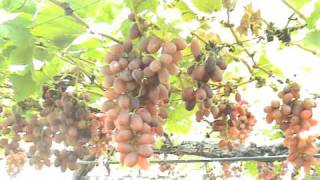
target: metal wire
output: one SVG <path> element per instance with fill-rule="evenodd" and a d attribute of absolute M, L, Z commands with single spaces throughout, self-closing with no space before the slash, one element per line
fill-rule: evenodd
<path fill-rule="evenodd" d="M 168 163 L 176 163 L 181 164 L 194 163 L 198 163 L 217 162 L 227 162 L 246 161 L 256 161 L 265 162 L 282 161 L 287 159 L 288 157 L 288 155 L 280 155 L 278 156 L 262 156 L 244 157 L 240 157 L 220 158 L 200 159 L 182 160 L 184 159 L 170 160 L 161 160 L 151 161 L 149 162 L 153 164 Z M 85 161 L 81 160 L 77 162 L 79 163 L 77 164 L 96 164 L 99 162 L 97 161 Z M 120 164 L 120 162 L 118 161 L 111 161 L 105 163 L 112 165 Z M 320 154 L 317 154 L 313 157 L 317 158 L 320 158 Z"/>

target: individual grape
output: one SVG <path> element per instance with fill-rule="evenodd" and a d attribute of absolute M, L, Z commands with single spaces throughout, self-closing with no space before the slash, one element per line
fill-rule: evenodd
<path fill-rule="evenodd" d="M 172 58 L 172 62 L 176 64 L 178 64 L 181 59 L 182 59 L 183 55 L 181 51 L 176 51 L 175 53 L 171 54 Z"/>
<path fill-rule="evenodd" d="M 177 51 L 177 47 L 176 47 L 175 43 L 171 42 L 164 42 L 162 46 L 162 53 L 165 54 L 163 53 L 167 54 L 171 54 Z"/>
<path fill-rule="evenodd" d="M 145 157 L 141 156 L 139 156 L 138 159 L 138 164 L 141 169 L 146 170 L 150 167 L 150 165 L 148 161 Z"/>
<path fill-rule="evenodd" d="M 135 16 L 135 14 L 134 13 L 130 13 L 128 16 L 128 19 L 133 22 L 135 22 L 136 21 Z"/>
<path fill-rule="evenodd" d="M 161 65 L 160 61 L 155 61 L 151 62 L 150 66 L 150 70 L 153 72 L 157 72 L 160 71 L 161 67 Z"/>
<path fill-rule="evenodd" d="M 119 63 L 121 67 L 121 69 L 126 69 L 124 68 L 128 67 L 128 63 L 129 63 L 127 59 L 123 58 L 120 58 L 119 61 Z"/>
<path fill-rule="evenodd" d="M 144 75 L 143 71 L 139 69 L 136 69 L 132 71 L 132 75 L 133 79 L 137 82 L 141 82 L 144 76 Z"/>
<path fill-rule="evenodd" d="M 129 120 L 129 113 L 125 111 L 121 111 L 118 115 L 116 120 L 119 125 L 124 126 L 128 126 L 130 121 Z"/>
<path fill-rule="evenodd" d="M 200 88 L 196 90 L 195 96 L 198 101 L 202 101 L 206 99 L 207 97 L 206 91 L 202 88 Z"/>
<path fill-rule="evenodd" d="M 147 158 L 150 157 L 153 153 L 153 151 L 152 146 L 144 144 L 142 145 L 138 145 L 137 148 L 137 153 L 142 156 Z"/>
<path fill-rule="evenodd" d="M 223 74 L 221 69 L 218 67 L 216 67 L 214 71 L 211 73 L 210 78 L 215 82 L 221 82 L 223 78 Z"/>
<path fill-rule="evenodd" d="M 116 78 L 113 83 L 114 90 L 117 94 L 121 94 L 126 91 L 126 85 L 124 81 L 119 78 Z"/>
<path fill-rule="evenodd" d="M 313 108 L 314 104 L 313 100 L 309 98 L 310 99 L 305 99 L 302 104 L 302 105 L 304 109 L 308 109 L 309 110 Z"/>
<path fill-rule="evenodd" d="M 133 60 L 129 63 L 128 67 L 129 69 L 130 70 L 138 69 L 140 67 L 142 63 L 140 59 L 137 58 Z"/>
<path fill-rule="evenodd" d="M 180 51 L 185 49 L 187 46 L 187 45 L 184 39 L 180 38 L 175 38 L 177 39 L 173 39 L 172 41 L 175 45 L 176 46 L 176 50 Z"/>
<path fill-rule="evenodd" d="M 210 74 L 215 71 L 216 67 L 216 61 L 214 57 L 213 56 L 209 56 L 205 64 L 205 69 L 208 74 Z"/>
<path fill-rule="evenodd" d="M 147 48 L 147 51 L 150 53 L 154 53 L 158 51 L 160 49 L 162 42 L 158 37 L 154 36 L 152 36 L 149 41 Z"/>
<path fill-rule="evenodd" d="M 133 45 L 132 44 L 132 40 L 130 39 L 126 39 L 128 40 L 124 41 L 123 46 L 124 51 L 128 53 L 129 52 L 132 50 Z"/>
<path fill-rule="evenodd" d="M 121 153 L 129 153 L 134 151 L 134 147 L 130 144 L 128 143 L 117 143 L 116 148 L 117 151 Z"/>
<path fill-rule="evenodd" d="M 135 152 L 131 152 L 127 154 L 124 159 L 124 164 L 129 167 L 132 167 L 136 165 L 138 160 L 138 154 Z"/>
<path fill-rule="evenodd" d="M 144 127 L 142 118 L 139 115 L 135 114 L 131 116 L 130 121 L 130 126 L 131 130 L 136 131 L 134 132 L 139 132 L 143 130 Z"/>
<path fill-rule="evenodd" d="M 192 100 L 184 102 L 187 104 L 185 104 L 186 110 L 190 111 L 193 110 L 196 104 L 196 100 L 194 99 Z"/>
<path fill-rule="evenodd" d="M 191 51 L 194 57 L 197 61 L 200 59 L 201 53 L 201 47 L 200 42 L 196 39 L 192 39 L 191 44 Z"/>
<path fill-rule="evenodd" d="M 116 134 L 116 138 L 115 136 L 117 142 L 126 142 L 131 139 L 132 139 L 133 135 L 131 131 L 129 130 L 121 130 Z"/>
<path fill-rule="evenodd" d="M 300 115 L 303 120 L 307 120 L 311 118 L 312 116 L 312 112 L 309 110 L 303 110 L 300 114 Z"/>
<path fill-rule="evenodd" d="M 130 105 L 130 98 L 126 95 L 123 95 L 119 96 L 118 100 L 118 104 L 120 108 L 125 109 L 129 109 Z"/>
<path fill-rule="evenodd" d="M 170 75 L 167 69 L 166 68 L 162 68 L 158 73 L 158 76 L 160 83 L 164 84 L 168 84 L 169 79 Z"/>
<path fill-rule="evenodd" d="M 147 49 L 149 42 L 149 38 L 144 38 L 143 40 L 142 38 L 140 45 L 139 46 L 139 50 L 143 52 L 147 52 L 148 50 Z"/>
<path fill-rule="evenodd" d="M 226 63 L 222 58 L 218 58 L 217 62 L 216 60 L 216 65 L 220 67 L 219 68 L 222 70 L 225 70 L 227 68 L 227 64 Z"/>
<path fill-rule="evenodd" d="M 196 67 L 192 72 L 191 76 L 193 79 L 193 80 L 197 81 L 201 81 L 205 78 L 206 72 L 205 67 L 201 65 L 201 66 Z"/>
<path fill-rule="evenodd" d="M 137 25 L 138 24 L 134 24 L 131 28 L 129 32 L 129 38 L 131 39 L 135 39 L 139 37 L 140 35 L 141 37 L 141 33 Z"/>
<path fill-rule="evenodd" d="M 120 63 L 116 61 L 112 61 L 110 64 L 110 71 L 115 74 L 116 73 L 120 72 L 121 68 L 121 67 Z"/>
<path fill-rule="evenodd" d="M 143 134 L 139 137 L 138 136 L 137 143 L 140 144 L 153 144 L 154 142 L 154 137 L 150 134 L 145 133 Z"/>
<path fill-rule="evenodd" d="M 124 49 L 122 45 L 120 44 L 116 44 L 110 47 L 110 52 L 113 54 L 120 54 L 124 52 Z"/>
<path fill-rule="evenodd" d="M 179 68 L 175 63 L 171 63 L 166 66 L 168 67 L 166 67 L 170 75 L 175 75 L 179 73 Z"/>
<path fill-rule="evenodd" d="M 164 65 L 168 65 L 172 62 L 172 58 L 171 55 L 167 54 L 161 54 L 160 58 L 160 62 Z"/>

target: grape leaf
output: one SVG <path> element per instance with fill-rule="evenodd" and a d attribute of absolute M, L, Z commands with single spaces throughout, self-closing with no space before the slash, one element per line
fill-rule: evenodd
<path fill-rule="evenodd" d="M 185 2 L 181 1 L 177 1 L 175 5 L 175 7 L 179 9 L 181 12 L 183 20 L 188 21 L 190 21 L 196 18 L 197 16 L 197 14 L 193 12 Z"/>
<path fill-rule="evenodd" d="M 258 169 L 257 162 L 250 161 L 248 162 L 244 162 L 245 171 L 252 176 L 255 177 L 258 175 Z"/>
<path fill-rule="evenodd" d="M 294 8 L 299 10 L 300 9 L 307 3 L 311 1 L 309 0 L 288 0 L 288 3 L 294 7 Z"/>
<path fill-rule="evenodd" d="M 0 9 L 3 9 L 10 12 L 23 12 L 31 14 L 34 14 L 36 10 L 36 5 L 35 1 L 31 0 L 4 0 L 0 1 Z"/>
<path fill-rule="evenodd" d="M 159 4 L 159 1 L 157 0 L 128 0 L 124 0 L 125 3 L 127 7 L 129 7 L 133 12 L 138 13 L 142 12 L 143 11 L 148 10 L 152 12 L 156 12 L 157 8 Z"/>
<path fill-rule="evenodd" d="M 16 64 L 27 65 L 32 63 L 33 53 L 33 46 L 29 46 L 27 47 L 23 47 L 17 48 L 10 53 L 9 59 L 11 62 L 11 64 Z"/>
<path fill-rule="evenodd" d="M 28 73 L 27 73 L 22 76 L 16 74 L 12 74 L 9 78 L 12 84 L 14 92 L 14 96 L 16 101 L 20 101 L 38 92 L 40 92 L 40 88 L 37 84 L 32 78 L 32 74 L 30 70 Z"/>
<path fill-rule="evenodd" d="M 16 46 L 21 47 L 29 46 L 33 43 L 33 39 L 30 32 L 29 31 L 28 27 L 31 25 L 32 21 L 31 22 L 32 16 L 27 14 L 22 13 L 14 19 L 10 20 L 7 21 L 0 25 L 0 37 L 4 37 L 9 39 L 13 41 L 14 42 Z"/>
<path fill-rule="evenodd" d="M 77 37 L 81 34 L 85 32 L 85 28 L 79 24 L 70 16 L 66 16 L 61 8 L 54 5 L 47 4 L 39 11 L 39 15 L 35 18 L 35 26 L 32 31 L 33 36 L 39 36 L 44 37 L 52 41 L 54 45 L 62 48 L 66 47 Z"/>
<path fill-rule="evenodd" d="M 33 55 L 33 38 L 30 32 L 29 31 L 28 26 L 31 25 L 31 15 L 30 15 L 22 13 L 14 19 L 7 21 L 3 24 L 0 27 L 0 36 L 5 37 L 11 40 L 12 42 L 11 46 L 8 46 L 7 50 L 6 55 L 12 64 L 21 64 L 26 65 L 31 64 Z"/>
<path fill-rule="evenodd" d="M 75 11 L 76 9 L 76 14 L 82 17 L 88 17 L 93 19 L 98 22 L 111 23 L 115 18 L 123 6 L 123 3 L 120 1 L 104 0 L 104 1 L 84 0 L 81 1 L 77 0 L 69 0 L 70 5 Z"/>
<path fill-rule="evenodd" d="M 273 162 L 274 171 L 277 175 L 281 173 L 283 169 L 282 164 L 282 162 L 278 161 L 274 161 L 276 162 Z"/>
<path fill-rule="evenodd" d="M 257 63 L 257 65 L 265 69 L 265 70 L 272 71 L 272 73 L 273 73 L 278 76 L 282 77 L 283 75 L 283 74 L 280 68 L 277 67 L 271 62 L 270 61 L 266 55 L 267 54 L 262 54 L 259 59 Z M 269 75 L 264 72 L 258 69 L 259 70 L 256 70 L 254 74 L 257 76 L 268 77 L 268 76 Z"/>
<path fill-rule="evenodd" d="M 316 23 L 317 23 L 320 17 L 320 1 L 316 3 L 315 3 L 313 12 L 312 13 L 308 18 L 307 21 L 307 27 L 310 29 L 312 29 L 316 27 Z"/>
<path fill-rule="evenodd" d="M 192 0 L 192 2 L 196 8 L 197 7 L 200 10 L 207 13 L 211 13 L 211 12 L 220 10 L 222 6 L 222 0 L 209 0 L 211 1 L 203 0 Z"/>
<path fill-rule="evenodd" d="M 127 19 L 123 21 L 120 27 L 121 32 L 123 36 L 128 36 L 129 29 L 131 28 L 133 23 L 131 23 L 133 22 Z"/>
<path fill-rule="evenodd" d="M 173 103 L 173 105 L 169 108 L 168 117 L 166 124 L 166 132 L 170 133 L 181 134 L 187 134 L 189 131 L 192 124 L 191 117 L 194 113 L 193 111 L 187 111 L 184 106 L 184 104 L 180 102 L 181 103 Z"/>
<path fill-rule="evenodd" d="M 305 37 L 303 40 L 303 43 L 307 46 L 311 48 L 315 48 L 320 49 L 320 30 L 314 30 L 316 31 L 309 32 Z"/>

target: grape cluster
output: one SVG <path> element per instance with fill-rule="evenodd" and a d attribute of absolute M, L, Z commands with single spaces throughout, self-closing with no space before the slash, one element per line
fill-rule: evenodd
<path fill-rule="evenodd" d="M 19 114 L 17 113 L 13 113 L 15 114 L 8 115 L 8 116 L 2 124 L 0 124 L 0 130 L 1 134 L 6 135 L 12 135 L 12 138 L 8 139 L 5 135 L 0 140 L 0 148 L 4 148 L 4 154 L 7 156 L 11 154 L 21 153 L 23 151 L 21 147 L 19 142 L 21 139 L 21 132 L 23 132 L 23 130 L 27 123 L 25 119 Z"/>
<path fill-rule="evenodd" d="M 26 161 L 26 157 L 25 154 L 21 153 L 14 153 L 16 154 L 11 154 L 7 156 L 6 157 L 7 171 L 10 176 L 14 176 L 15 175 L 21 171 Z"/>
<path fill-rule="evenodd" d="M 312 99 L 308 99 L 300 100 L 300 93 L 299 95 L 300 88 L 297 83 L 291 83 L 281 91 L 277 94 L 282 101 L 277 100 L 273 100 L 270 105 L 264 108 L 265 113 L 267 113 L 266 120 L 269 123 L 276 122 L 284 132 L 285 138 L 284 143 L 289 149 L 288 159 L 294 166 L 297 169 L 304 167 L 306 172 L 309 172 L 310 168 L 317 161 L 313 156 L 317 153 L 317 148 L 314 142 L 316 137 L 307 133 L 309 129 L 317 124 L 317 120 L 312 118 L 312 109 L 315 105 Z"/>
<path fill-rule="evenodd" d="M 271 180 L 278 179 L 277 174 L 276 174 L 272 163 L 268 162 L 258 162 L 258 165 L 259 179 L 264 180 Z"/>
<path fill-rule="evenodd" d="M 78 168 L 77 160 L 82 159 L 88 155 L 94 155 L 98 156 L 106 151 L 106 146 L 109 140 L 108 137 L 102 134 L 100 121 L 101 117 L 93 115 L 85 105 L 81 98 L 80 99 L 72 94 L 64 91 L 67 88 L 56 88 L 60 90 L 55 90 L 44 88 L 44 96 L 43 109 L 40 116 L 34 116 L 27 120 L 23 118 L 17 112 L 7 118 L 5 122 L 1 126 L 1 132 L 4 134 L 12 133 L 13 137 L 10 141 L 8 138 L 0 138 L 0 147 L 4 148 L 8 160 L 7 163 L 11 164 L 13 158 L 17 154 L 25 153 L 25 149 L 19 147 L 19 145 L 22 141 L 26 143 L 25 147 L 29 147 L 26 154 L 29 159 L 29 163 L 37 169 L 41 169 L 44 166 L 51 166 L 51 159 L 52 155 L 56 156 L 54 164 L 57 167 L 61 167 L 62 172 L 68 170 L 66 169 L 74 170 Z M 69 150 L 53 150 L 56 148 L 55 144 L 63 144 Z M 13 167 L 18 164 L 15 163 L 7 167 Z"/>
<path fill-rule="evenodd" d="M 61 92 L 53 90 L 49 90 L 45 92 L 44 109 L 42 113 L 42 117 L 38 122 L 38 123 L 43 121 L 46 128 L 42 129 L 42 135 L 37 137 L 45 140 L 48 135 L 48 139 L 46 147 L 51 146 L 50 142 L 54 141 L 56 143 L 63 143 L 72 150 L 69 152 L 54 153 L 56 156 L 55 166 L 60 166 L 63 172 L 67 169 L 74 170 L 77 168 L 77 160 L 84 158 L 87 154 L 98 156 L 106 151 L 106 146 L 109 140 L 109 139 L 100 132 L 100 127 L 99 118 L 92 114 L 90 112 L 83 101 L 78 100 L 74 95 L 67 92 Z M 36 136 L 33 136 L 33 141 L 36 148 L 39 141 Z M 34 148 L 35 152 L 32 153 L 37 155 L 37 151 L 42 152 Z M 45 131 L 49 131 L 46 136 Z M 36 126 L 31 126 L 35 128 Z"/>
<path fill-rule="evenodd" d="M 122 163 L 129 167 L 133 167 L 137 164 L 143 169 L 147 169 L 149 165 L 147 160 L 153 153 L 154 134 L 163 135 L 163 125 L 167 116 L 167 107 L 169 92 L 169 76 L 178 73 L 178 63 L 182 57 L 182 51 L 186 46 L 185 40 L 178 38 L 171 41 L 164 40 L 154 35 L 148 36 L 143 36 L 143 32 L 147 24 L 142 19 L 130 14 L 129 19 L 136 22 L 130 30 L 128 39 L 122 44 L 116 44 L 110 47 L 110 51 L 106 54 L 105 59 L 108 65 L 103 68 L 103 73 L 105 77 L 104 85 L 105 89 L 105 96 L 107 99 L 102 108 L 105 113 L 103 122 L 103 132 L 110 136 L 115 145 L 116 150 L 120 153 L 120 159 Z M 132 43 L 134 39 L 139 39 L 135 48 Z"/>
<path fill-rule="evenodd" d="M 183 88 L 182 93 L 182 98 L 185 103 L 186 110 L 193 110 L 197 103 L 199 108 L 196 114 L 197 121 L 201 121 L 204 116 L 208 116 L 210 113 L 210 108 L 212 104 L 214 92 L 213 91 L 208 83 L 210 79 L 214 82 L 221 82 L 222 78 L 223 70 L 227 69 L 227 64 L 222 58 L 210 55 L 206 58 L 204 53 L 201 50 L 201 43 L 196 39 L 191 40 L 191 51 L 195 59 L 196 63 L 188 68 L 188 72 L 192 78 L 196 85 L 196 88 L 190 87 Z"/>
<path fill-rule="evenodd" d="M 215 106 L 211 107 L 211 113 L 213 116 L 214 120 L 212 124 L 213 131 L 217 131 L 223 139 L 219 142 L 218 146 L 221 148 L 227 148 L 231 150 L 235 147 L 239 146 L 240 144 L 244 143 L 245 139 L 249 136 L 253 128 L 256 123 L 256 120 L 254 116 L 248 109 L 248 103 L 241 99 L 240 95 L 237 92 L 236 97 L 236 103 L 222 102 Z"/>

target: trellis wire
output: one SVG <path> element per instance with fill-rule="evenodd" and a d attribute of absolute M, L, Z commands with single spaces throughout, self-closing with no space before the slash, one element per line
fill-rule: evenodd
<path fill-rule="evenodd" d="M 196 159 L 184 160 L 180 159 L 172 160 L 157 160 L 151 161 L 149 162 L 153 164 L 170 163 L 177 163 L 181 164 L 192 163 L 197 163 L 216 162 L 226 162 L 245 161 L 252 161 L 269 162 L 286 160 L 288 156 L 289 155 L 281 155 L 277 156 L 263 156 L 243 157 L 236 157 L 220 158 L 216 158 L 200 159 Z M 99 162 L 97 161 L 85 161 L 81 160 L 77 162 L 79 163 L 77 164 L 96 164 Z M 121 163 L 118 161 L 109 161 L 111 162 L 106 162 L 106 163 L 111 165 L 112 164 L 116 165 Z M 313 157 L 317 158 L 320 158 L 320 154 L 317 154 Z"/>

